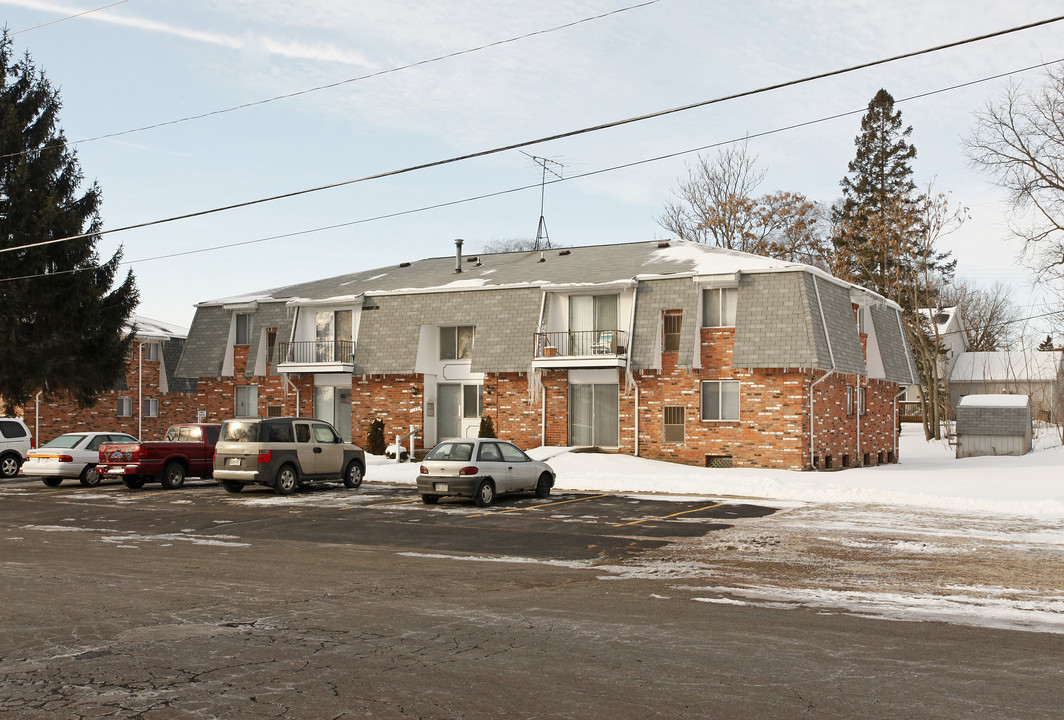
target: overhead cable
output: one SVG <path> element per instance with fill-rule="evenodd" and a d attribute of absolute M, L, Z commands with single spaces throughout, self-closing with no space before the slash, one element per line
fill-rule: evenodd
<path fill-rule="evenodd" d="M 27 32 L 86 15 L 129 2 L 129 0 L 119 0 L 106 5 L 80 12 L 24 29 L 7 33 L 11 36 L 17 35 L 22 33 Z"/>
<path fill-rule="evenodd" d="M 850 73 L 864 69 L 957 47 L 1057 22 L 1064 20 L 1063 15 L 936 46 L 863 63 L 711 99 L 556 134 L 496 147 L 489 149 L 332 183 L 213 208 L 115 228 L 0 249 L 0 254 L 19 250 L 148 227 L 209 215 L 300 196 L 332 189 L 488 156 L 543 143 L 569 138 L 657 118 L 742 98 L 809 83 L 818 80 Z"/>

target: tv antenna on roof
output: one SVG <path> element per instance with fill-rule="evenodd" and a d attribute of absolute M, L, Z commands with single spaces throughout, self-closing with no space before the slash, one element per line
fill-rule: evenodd
<path fill-rule="evenodd" d="M 521 151 L 542 168 L 541 185 L 541 212 L 533 250 L 551 249 L 551 245 L 547 231 L 544 213 L 545 194 L 546 172 L 550 172 L 560 180 L 563 179 L 562 172 L 565 165 L 555 160 L 537 156 Z M 558 170 L 554 170 L 550 165 L 557 166 Z"/>

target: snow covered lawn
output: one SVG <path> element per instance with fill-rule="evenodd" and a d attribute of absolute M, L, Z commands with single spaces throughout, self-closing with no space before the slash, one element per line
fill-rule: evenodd
<path fill-rule="evenodd" d="M 529 454 L 549 462 L 558 474 L 557 490 L 707 496 L 741 502 L 745 500 L 780 509 L 765 518 L 739 520 L 728 529 L 673 544 L 633 566 L 598 566 L 604 577 L 643 577 L 669 580 L 677 596 L 700 602 L 813 608 L 909 620 L 929 620 L 1064 633 L 1064 452 L 1054 427 L 1039 431 L 1035 451 L 1025 456 L 955 459 L 953 449 L 943 442 L 925 442 L 919 425 L 904 425 L 898 464 L 825 473 L 689 467 L 619 455 L 568 452 L 566 448 L 535 448 Z M 370 457 L 369 481 L 414 484 L 419 466 Z"/>

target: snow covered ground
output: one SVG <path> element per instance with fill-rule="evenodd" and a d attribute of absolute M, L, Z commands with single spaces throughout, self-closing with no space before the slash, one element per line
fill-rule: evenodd
<path fill-rule="evenodd" d="M 700 602 L 814 608 L 903 620 L 932 620 L 1064 634 L 1064 452 L 1056 427 L 1039 430 L 1035 451 L 1025 456 L 958 459 L 945 442 L 925 442 L 919 425 L 904 425 L 898 464 L 825 473 L 689 467 L 621 455 L 573 453 L 563 448 L 536 448 L 529 454 L 549 462 L 558 474 L 558 490 L 706 496 L 737 502 L 748 501 L 780 509 L 767 517 L 737 521 L 729 528 L 692 540 L 680 541 L 631 567 L 594 567 L 606 577 L 643 577 L 669 580 L 676 596 Z M 367 480 L 413 485 L 419 466 L 371 457 Z"/>

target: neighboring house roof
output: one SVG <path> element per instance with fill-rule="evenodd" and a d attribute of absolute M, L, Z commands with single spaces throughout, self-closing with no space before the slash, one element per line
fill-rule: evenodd
<path fill-rule="evenodd" d="M 124 329 L 127 334 L 135 327 L 137 338 L 142 340 L 157 339 L 163 339 L 186 338 L 189 332 L 187 328 L 178 326 L 137 315 L 132 315 L 127 322 Z"/>
<path fill-rule="evenodd" d="M 1053 352 L 1003 352 L 966 352 L 959 355 L 950 378 L 952 383 L 971 382 L 1055 381 L 1061 372 L 1061 354 Z"/>

